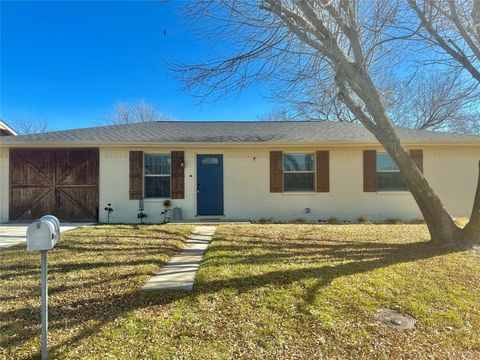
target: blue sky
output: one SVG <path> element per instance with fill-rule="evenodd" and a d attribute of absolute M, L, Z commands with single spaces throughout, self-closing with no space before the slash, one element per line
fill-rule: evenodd
<path fill-rule="evenodd" d="M 195 37 L 189 32 L 177 11 L 181 3 L 172 1 L 165 3 L 158 2 L 86 1 L 43 2 L 1 1 L 1 34 L 0 117 L 8 122 L 20 117 L 47 120 L 51 129 L 64 129 L 99 125 L 115 103 L 120 101 L 133 102 L 143 100 L 157 105 L 162 112 L 177 120 L 255 120 L 257 116 L 277 106 L 263 96 L 269 93 L 261 86 L 247 90 L 239 96 L 214 103 L 199 105 L 197 100 L 180 91 L 181 85 L 166 67 L 164 59 L 177 59 L 187 63 L 217 44 L 209 44 Z"/>

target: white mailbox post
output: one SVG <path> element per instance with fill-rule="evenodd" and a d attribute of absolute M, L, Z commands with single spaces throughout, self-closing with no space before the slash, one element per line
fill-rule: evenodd
<path fill-rule="evenodd" d="M 41 318 L 42 340 L 42 360 L 46 360 L 47 358 L 48 321 L 48 294 L 47 271 L 47 254 L 60 240 L 60 223 L 58 219 L 51 215 L 46 215 L 28 226 L 27 231 L 27 251 L 40 251 L 41 255 Z"/>

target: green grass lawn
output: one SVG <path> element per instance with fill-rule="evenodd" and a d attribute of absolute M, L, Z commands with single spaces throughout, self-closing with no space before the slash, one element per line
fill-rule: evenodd
<path fill-rule="evenodd" d="M 135 230 L 127 226 L 102 226 L 90 229 L 79 229 L 65 234 L 65 242 L 51 254 L 50 288 L 51 292 L 51 336 L 52 352 L 55 358 L 102 359 L 108 358 L 129 359 L 387 359 L 476 359 L 480 357 L 480 256 L 478 250 L 461 251 L 433 249 L 427 242 L 428 233 L 424 225 L 227 225 L 219 227 L 198 275 L 193 292 L 143 293 L 138 289 L 154 270 L 181 246 L 181 239 L 190 229 L 186 227 L 152 226 Z M 28 358 L 37 353 L 39 348 L 38 313 L 39 254 L 27 254 L 23 248 L 1 251 L 0 288 L 0 354 L 7 358 Z M 400 331 L 391 329 L 377 322 L 375 312 L 383 308 L 396 308 L 417 318 L 416 329 Z"/>

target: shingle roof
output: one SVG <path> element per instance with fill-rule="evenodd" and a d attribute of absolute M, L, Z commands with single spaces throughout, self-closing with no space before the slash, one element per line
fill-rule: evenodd
<path fill-rule="evenodd" d="M 375 142 L 375 137 L 361 125 L 349 123 L 322 121 L 274 121 L 270 122 L 250 121 L 201 122 L 181 121 L 155 121 L 142 123 L 96 127 L 52 132 L 3 138 L 0 141 L 4 144 L 32 144 L 53 143 L 90 144 L 155 143 L 290 143 L 355 142 L 363 142 L 368 143 Z M 476 142 L 480 143 L 480 137 L 456 133 L 448 133 L 398 128 L 397 131 L 402 141 L 407 142 Z"/>

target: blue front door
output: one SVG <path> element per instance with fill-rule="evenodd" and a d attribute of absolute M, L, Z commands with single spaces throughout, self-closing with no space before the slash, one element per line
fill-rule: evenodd
<path fill-rule="evenodd" d="M 223 182 L 223 155 L 217 154 L 197 155 L 197 215 L 224 215 Z"/>

